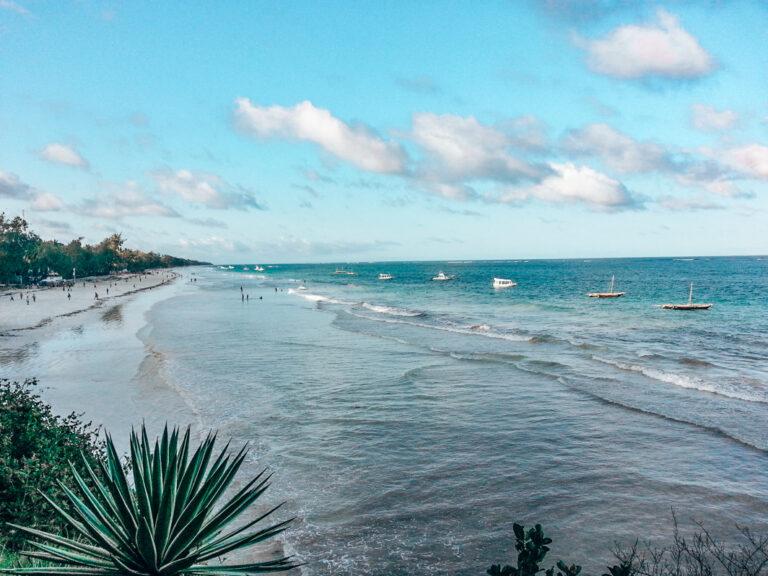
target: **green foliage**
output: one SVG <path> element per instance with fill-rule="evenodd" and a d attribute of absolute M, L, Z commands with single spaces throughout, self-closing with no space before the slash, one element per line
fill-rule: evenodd
<path fill-rule="evenodd" d="M 60 566 L 15 568 L 5 571 L 40 576 L 55 574 L 71 576 L 173 576 L 180 574 L 195 576 L 219 575 L 232 576 L 253 573 L 285 571 L 296 566 L 289 558 L 253 563 L 230 565 L 206 563 L 222 556 L 266 540 L 282 532 L 290 520 L 252 531 L 253 527 L 276 510 L 278 506 L 236 528 L 230 526 L 241 514 L 252 506 L 268 487 L 269 477 L 263 471 L 221 505 L 220 501 L 247 456 L 245 447 L 233 456 L 227 446 L 214 458 L 215 435 L 210 435 L 192 452 L 189 428 L 182 437 L 177 429 L 164 431 L 161 439 L 156 439 L 152 448 L 143 426 L 141 432 L 130 434 L 130 461 L 134 484 L 130 484 L 110 437 L 106 441 L 106 457 L 93 466 L 85 459 L 85 475 L 73 467 L 74 488 L 61 484 L 72 513 L 51 500 L 51 504 L 78 535 L 78 540 L 27 527 L 15 527 L 36 538 L 28 543 L 37 550 L 23 554 Z"/>
<path fill-rule="evenodd" d="M 81 237 L 66 244 L 53 240 L 42 241 L 36 234 L 29 230 L 27 222 L 19 216 L 9 220 L 0 212 L 0 282 L 15 284 L 29 283 L 45 276 L 50 272 L 56 272 L 64 278 L 72 278 L 74 268 L 78 277 L 83 277 L 108 274 L 125 269 L 132 272 L 138 272 L 153 268 L 162 268 L 200 264 L 201 262 L 124 248 L 124 238 L 119 234 L 114 234 L 95 245 L 84 245 Z"/>
<path fill-rule="evenodd" d="M 516 541 L 515 548 L 518 553 L 516 566 L 506 565 L 492 565 L 486 572 L 491 576 L 534 576 L 544 570 L 541 565 L 550 549 L 548 545 L 552 543 L 552 539 L 545 536 L 541 525 L 537 524 L 526 531 L 523 525 L 515 523 L 513 529 Z M 578 576 L 581 572 L 581 566 L 575 565 L 568 565 L 561 560 L 554 566 L 545 571 L 546 576 Z M 616 573 L 614 576 L 624 576 Z"/>
<path fill-rule="evenodd" d="M 80 421 L 75 413 L 63 418 L 54 414 L 35 392 L 37 380 L 28 380 L 22 383 L 0 379 L 0 525 L 7 523 L 18 523 L 56 531 L 65 530 L 66 525 L 46 502 L 45 497 L 59 499 L 65 496 L 56 480 L 72 481 L 73 477 L 69 462 L 77 462 L 76 471 L 85 472 L 85 462 L 93 464 L 102 453 L 104 447 L 98 440 L 98 429 Z M 16 531 L 2 530 L 0 534 L 0 545 L 15 550 L 23 543 L 23 536 Z"/>

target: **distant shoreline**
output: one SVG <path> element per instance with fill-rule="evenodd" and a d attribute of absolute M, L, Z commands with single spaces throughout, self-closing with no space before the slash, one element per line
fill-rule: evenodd
<path fill-rule="evenodd" d="M 5 290 L 0 294 L 0 337 L 12 335 L 17 332 L 34 330 L 51 323 L 57 318 L 72 316 L 99 307 L 111 301 L 153 289 L 173 282 L 181 276 L 175 269 L 156 269 L 140 273 L 133 273 L 126 275 L 111 275 L 78 279 L 73 287 L 40 287 Z M 32 304 L 26 303 L 33 294 Z M 67 298 L 67 294 L 75 296 Z"/>

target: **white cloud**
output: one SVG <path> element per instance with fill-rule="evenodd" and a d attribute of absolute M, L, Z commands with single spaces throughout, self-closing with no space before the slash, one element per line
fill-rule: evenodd
<path fill-rule="evenodd" d="M 51 193 L 45 192 L 40 192 L 35 195 L 31 205 L 32 210 L 39 211 L 58 211 L 63 209 L 64 205 L 63 201 L 57 196 Z"/>
<path fill-rule="evenodd" d="M 87 161 L 74 147 L 59 143 L 51 143 L 44 147 L 40 152 L 40 157 L 48 162 L 60 164 L 68 166 L 86 169 L 89 165 Z"/>
<path fill-rule="evenodd" d="M 407 159 L 405 152 L 397 143 L 388 142 L 377 136 L 369 129 L 361 125 L 352 126 L 333 116 L 329 110 L 315 107 L 310 101 L 304 101 L 292 107 L 275 106 L 265 107 L 255 105 L 247 98 L 236 98 L 235 121 L 237 126 L 245 132 L 259 138 L 281 138 L 313 142 L 332 155 L 367 171 L 382 173 L 404 173 Z"/>
<path fill-rule="evenodd" d="M 666 210 L 673 211 L 683 211 L 687 212 L 705 210 L 717 210 L 725 208 L 722 205 L 714 203 L 702 198 L 681 198 L 669 196 L 664 196 L 657 199 L 657 204 Z"/>
<path fill-rule="evenodd" d="M 232 208 L 244 209 L 249 208 L 263 210 L 264 206 L 258 202 L 253 192 L 241 186 L 231 185 L 217 175 L 203 172 L 195 172 L 183 169 L 174 171 L 167 169 L 154 172 L 152 176 L 161 192 L 174 194 L 190 204 L 199 204 L 211 208 L 223 209 Z"/>
<path fill-rule="evenodd" d="M 713 71 L 715 67 L 715 62 L 708 52 L 700 45 L 697 39 L 682 27 L 675 16 L 660 9 L 657 13 L 657 22 L 640 25 L 627 25 L 619 27 L 602 39 L 577 41 L 587 50 L 589 66 L 596 72 L 617 78 L 632 79 L 648 78 L 687 79 L 699 78 Z"/>
<path fill-rule="evenodd" d="M 623 173 L 642 173 L 668 169 L 672 165 L 664 148 L 658 144 L 647 142 L 639 142 L 627 135 L 618 131 L 606 124 L 593 124 L 568 133 L 563 140 L 563 145 L 567 151 L 575 154 L 592 155 L 600 157 L 609 167 Z"/>
<path fill-rule="evenodd" d="M 422 171 L 428 181 L 438 177 L 449 181 L 472 180 L 494 180 L 507 182 L 536 177 L 540 172 L 529 164 L 511 155 L 508 150 L 512 143 L 510 137 L 501 130 L 482 124 L 474 116 L 440 115 L 429 113 L 422 113 L 414 116 L 412 134 L 412 139 L 426 152 L 425 165 Z"/>
<path fill-rule="evenodd" d="M 125 217 L 140 216 L 175 217 L 180 216 L 175 210 L 150 197 L 134 182 L 130 181 L 121 185 L 108 185 L 110 191 L 106 194 L 87 199 L 73 210 L 79 213 L 93 217 L 111 219 L 120 219 Z"/>
<path fill-rule="evenodd" d="M 16 174 L 0 170 L 0 197 L 24 200 L 22 199 L 27 199 L 32 195 L 31 187 L 20 179 Z"/>
<path fill-rule="evenodd" d="M 768 146 L 757 144 L 752 144 L 746 146 L 730 149 L 723 152 L 721 156 L 726 164 L 745 175 L 756 178 L 768 180 Z"/>
<path fill-rule="evenodd" d="M 183 248 L 189 249 L 202 248 L 212 248 L 229 252 L 243 252 L 248 250 L 248 246 L 243 243 L 238 241 L 234 241 L 218 236 L 213 235 L 211 236 L 191 239 L 183 238 L 179 239 L 179 245 Z"/>
<path fill-rule="evenodd" d="M 712 106 L 701 104 L 694 104 L 692 107 L 692 124 L 696 129 L 704 131 L 723 131 L 734 127 L 738 121 L 738 114 L 731 110 L 727 110 L 718 111 Z"/>
<path fill-rule="evenodd" d="M 552 203 L 580 203 L 599 210 L 617 210 L 639 206 L 637 202 L 622 183 L 586 166 L 577 166 L 571 163 L 551 163 L 554 174 L 546 177 L 538 184 L 528 187 L 509 189 L 495 200 L 502 203 L 516 203 L 531 199 L 535 199 Z"/>
<path fill-rule="evenodd" d="M 31 13 L 26 8 L 10 0 L 0 0 L 0 9 L 11 11 L 21 15 L 28 15 Z"/>

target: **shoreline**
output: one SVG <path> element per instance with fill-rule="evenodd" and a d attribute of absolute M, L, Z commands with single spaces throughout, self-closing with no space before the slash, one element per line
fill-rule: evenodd
<path fill-rule="evenodd" d="M 12 336 L 17 332 L 34 330 L 47 325 L 57 319 L 73 316 L 105 305 L 118 299 L 170 284 L 180 278 L 181 274 L 175 269 L 159 269 L 125 276 L 109 275 L 78 280 L 73 287 L 39 287 L 6 291 L 0 294 L 0 337 Z M 99 294 L 98 299 L 91 296 Z M 30 305 L 29 300 L 31 295 L 33 298 Z M 136 279 L 142 286 L 137 286 Z M 55 299 L 54 294 L 60 297 Z"/>

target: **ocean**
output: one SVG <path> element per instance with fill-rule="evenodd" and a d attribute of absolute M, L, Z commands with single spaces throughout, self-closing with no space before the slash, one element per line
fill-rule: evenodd
<path fill-rule="evenodd" d="M 554 539 L 552 561 L 562 558 L 596 572 L 610 562 L 614 542 L 661 541 L 670 535 L 673 510 L 684 527 L 699 519 L 718 532 L 735 534 L 735 524 L 768 529 L 768 257 L 711 258 L 479 261 L 265 265 L 262 273 L 252 264 L 186 269 L 182 280 L 145 308 L 125 329 L 140 343 L 142 393 L 132 406 L 100 400 L 89 410 L 88 393 L 73 393 L 60 359 L 94 347 L 99 331 L 114 330 L 114 321 L 42 342 L 24 358 L 0 363 L 0 376 L 31 375 L 51 384 L 54 404 L 69 409 L 85 406 L 86 414 L 103 423 L 182 418 L 253 446 L 248 471 L 269 467 L 274 473 L 269 502 L 286 501 L 286 514 L 298 518 L 283 539 L 286 549 L 305 563 L 303 574 L 483 574 L 490 564 L 514 559 L 512 523 L 541 523 Z M 686 302 L 691 281 L 696 302 L 713 302 L 711 310 L 692 312 L 662 310 L 659 304 Z M 607 290 L 612 275 L 624 298 L 597 301 L 585 293 Z M 512 278 L 518 286 L 494 291 L 492 277 Z M 165 409 L 169 389 L 187 408 Z M 456 277 L 447 283 L 430 280 L 439 270 Z M 340 266 L 356 275 L 332 275 Z M 392 280 L 377 280 L 379 272 L 392 274 Z"/>

